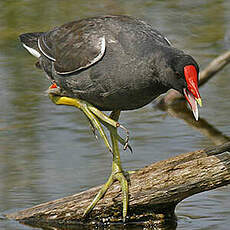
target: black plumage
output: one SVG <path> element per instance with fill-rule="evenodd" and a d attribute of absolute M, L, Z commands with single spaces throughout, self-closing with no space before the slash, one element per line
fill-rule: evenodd
<path fill-rule="evenodd" d="M 38 51 L 41 55 L 39 59 L 40 65 L 47 74 L 50 79 L 67 92 L 68 96 L 82 99 L 89 102 L 98 108 L 104 110 L 127 110 L 139 108 L 149 103 L 161 94 L 172 88 L 173 88 L 183 93 L 183 88 L 187 87 L 182 68 L 186 65 L 194 65 L 198 71 L 198 65 L 192 57 L 177 49 L 171 46 L 168 40 L 159 32 L 143 21 L 126 16 L 102 16 L 70 22 L 45 33 L 34 33 L 24 34 L 20 36 L 21 41 L 27 46 Z"/>

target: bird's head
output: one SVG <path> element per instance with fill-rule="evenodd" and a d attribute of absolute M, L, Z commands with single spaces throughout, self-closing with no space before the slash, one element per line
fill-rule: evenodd
<path fill-rule="evenodd" d="M 194 59 L 191 56 L 187 55 L 179 55 L 178 57 L 174 59 L 172 67 L 174 74 L 174 76 L 171 82 L 171 85 L 172 83 L 174 89 L 175 89 L 184 95 L 192 110 L 195 118 L 197 121 L 199 116 L 197 103 L 200 107 L 202 106 L 202 102 L 200 94 L 198 88 L 198 83 L 199 69 L 198 65 Z"/>

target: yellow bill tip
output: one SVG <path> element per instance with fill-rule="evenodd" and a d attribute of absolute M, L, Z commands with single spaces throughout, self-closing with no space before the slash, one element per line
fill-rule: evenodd
<path fill-rule="evenodd" d="M 196 100 L 200 107 L 202 107 L 202 102 L 201 98 L 196 98 Z"/>

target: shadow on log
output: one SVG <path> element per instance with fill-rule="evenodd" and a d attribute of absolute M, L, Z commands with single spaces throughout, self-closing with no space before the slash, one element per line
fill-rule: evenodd
<path fill-rule="evenodd" d="M 170 222 L 171 227 L 176 225 L 176 218 L 174 212 L 176 205 L 184 199 L 194 194 L 213 189 L 226 185 L 230 183 L 230 156 L 228 152 L 230 149 L 230 141 L 222 145 L 184 154 L 162 161 L 152 164 L 138 171 L 130 176 L 130 193 L 129 214 L 128 223 L 132 224 L 145 226 L 162 225 L 163 230 L 164 223 Z M 118 183 L 114 183 L 105 196 L 94 209 L 86 219 L 82 217 L 84 211 L 101 187 L 98 187 L 64 198 L 46 203 L 15 213 L 6 215 L 9 218 L 14 219 L 26 224 L 44 226 L 59 226 L 59 230 L 64 223 L 66 230 L 68 225 L 73 227 L 77 225 L 99 226 L 106 225 L 122 224 L 122 206 L 120 192 L 120 187 Z"/>

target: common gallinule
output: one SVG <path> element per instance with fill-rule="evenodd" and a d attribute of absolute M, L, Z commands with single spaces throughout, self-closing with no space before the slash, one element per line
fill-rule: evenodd
<path fill-rule="evenodd" d="M 20 35 L 20 40 L 28 51 L 39 59 L 37 66 L 44 70 L 52 85 L 49 90 L 51 99 L 57 104 L 75 106 L 82 110 L 88 118 L 94 130 L 98 130 L 106 145 L 113 155 L 112 173 L 108 180 L 87 209 L 84 215 L 88 214 L 103 196 L 113 181 L 117 180 L 121 183 L 123 198 L 123 221 L 126 217 L 128 206 L 128 183 L 124 172 L 121 166 L 118 142 L 122 144 L 126 150 L 128 146 L 128 131 L 117 122 L 121 111 L 139 109 L 170 89 L 175 89 L 185 96 L 197 121 L 198 113 L 197 102 L 201 107 L 201 98 L 198 89 L 198 80 L 199 66 L 191 56 L 172 46 L 168 40 L 159 32 L 141 20 L 126 16 L 102 16 L 70 22 L 46 32 L 27 33 Z M 127 132 L 127 139 L 120 138 L 117 132 L 118 127 L 124 128 Z M 101 125 L 102 124 L 110 130 L 112 148 Z M 107 116 L 99 110 L 112 111 L 111 116 Z"/>

